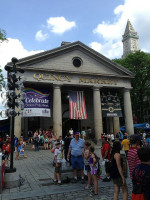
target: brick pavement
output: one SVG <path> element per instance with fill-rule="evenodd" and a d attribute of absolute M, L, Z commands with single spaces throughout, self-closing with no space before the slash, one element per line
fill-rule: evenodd
<path fill-rule="evenodd" d="M 27 159 L 21 158 L 18 160 L 14 160 L 14 165 L 17 169 L 17 173 L 21 175 L 26 181 L 20 187 L 9 189 L 4 189 L 2 194 L 0 195 L 0 199 L 3 200 L 19 199 L 34 200 L 38 199 L 41 200 L 54 200 L 52 199 L 58 200 L 62 199 L 69 200 L 85 200 L 83 199 L 90 200 L 95 198 L 90 197 L 90 192 L 84 189 L 86 184 L 81 184 L 79 180 L 78 183 L 72 183 L 62 184 L 61 186 L 53 185 L 53 180 L 52 182 L 54 169 L 52 165 L 53 158 L 53 154 L 48 150 L 42 150 L 38 152 L 34 152 L 33 150 L 25 150 L 25 154 L 29 157 Z M 112 181 L 104 184 L 101 180 L 98 180 L 99 190 L 99 195 L 95 199 L 107 200 L 111 200 L 113 196 L 113 185 Z M 131 199 L 131 191 L 132 187 L 131 182 L 129 178 L 127 178 L 127 182 L 129 191 L 129 199 Z M 97 154 L 100 154 L 99 148 L 97 145 L 96 150 Z M 119 200 L 123 199 L 122 198 L 122 190 L 120 192 Z M 105 175 L 104 169 L 102 166 L 102 172 L 103 170 L 102 177 L 106 176 Z"/>

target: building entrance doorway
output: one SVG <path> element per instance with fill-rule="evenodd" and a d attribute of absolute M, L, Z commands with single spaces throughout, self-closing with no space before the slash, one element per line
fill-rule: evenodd
<path fill-rule="evenodd" d="M 40 128 L 40 117 L 29 117 L 28 120 L 28 130 L 34 131 L 33 132 L 33 133 Z"/>
<path fill-rule="evenodd" d="M 65 137 L 68 132 L 69 132 L 70 128 L 72 128 L 74 132 L 78 131 L 81 132 L 81 121 L 79 120 L 64 118 L 63 117 L 62 128 L 62 133 L 63 139 Z"/>

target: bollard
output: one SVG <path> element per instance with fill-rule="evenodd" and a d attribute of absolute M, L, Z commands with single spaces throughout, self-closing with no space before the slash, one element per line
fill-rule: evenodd
<path fill-rule="evenodd" d="M 0 153 L 0 195 L 2 192 L 2 153 Z"/>

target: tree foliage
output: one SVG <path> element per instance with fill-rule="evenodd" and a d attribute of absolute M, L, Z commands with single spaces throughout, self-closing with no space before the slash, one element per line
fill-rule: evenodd
<path fill-rule="evenodd" d="M 149 116 L 150 114 L 150 54 L 141 51 L 137 51 L 134 53 L 129 54 L 126 58 L 122 59 L 114 59 L 113 61 L 121 65 L 129 70 L 135 74 L 135 78 L 132 79 L 131 82 L 133 88 L 131 91 L 131 96 L 133 113 L 137 116 L 138 120 L 138 123 L 147 122 L 149 122 L 149 119 L 145 117 L 147 116 L 149 111 Z"/>
<path fill-rule="evenodd" d="M 5 30 L 0 29 L 0 42 L 4 42 L 2 41 L 7 40 L 6 38 L 6 34 Z"/>

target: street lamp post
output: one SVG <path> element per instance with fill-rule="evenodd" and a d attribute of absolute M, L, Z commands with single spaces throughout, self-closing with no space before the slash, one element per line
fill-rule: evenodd
<path fill-rule="evenodd" d="M 17 72 L 24 73 L 24 70 L 20 68 L 16 67 L 16 62 L 17 64 L 18 60 L 17 58 L 12 58 L 13 67 L 7 65 L 5 66 L 5 70 L 8 71 L 8 88 L 9 90 L 7 98 L 8 98 L 7 105 L 9 107 L 8 114 L 9 118 L 10 116 L 10 127 L 11 145 L 10 162 L 10 169 L 9 167 L 6 171 L 7 173 L 16 172 L 16 168 L 14 168 L 13 163 L 14 145 L 14 131 L 15 119 L 16 115 L 18 115 L 21 113 L 17 113 L 15 110 L 15 106 L 17 106 L 19 105 L 17 101 L 16 103 L 16 99 L 20 98 L 21 97 L 20 93 L 18 96 L 15 91 L 17 89 L 19 90 L 21 85 L 16 83 L 18 82 L 16 81 L 20 80 L 20 76 L 18 79 L 16 76 L 16 74 Z M 22 104 L 24 103 L 22 102 L 21 102 Z"/>

